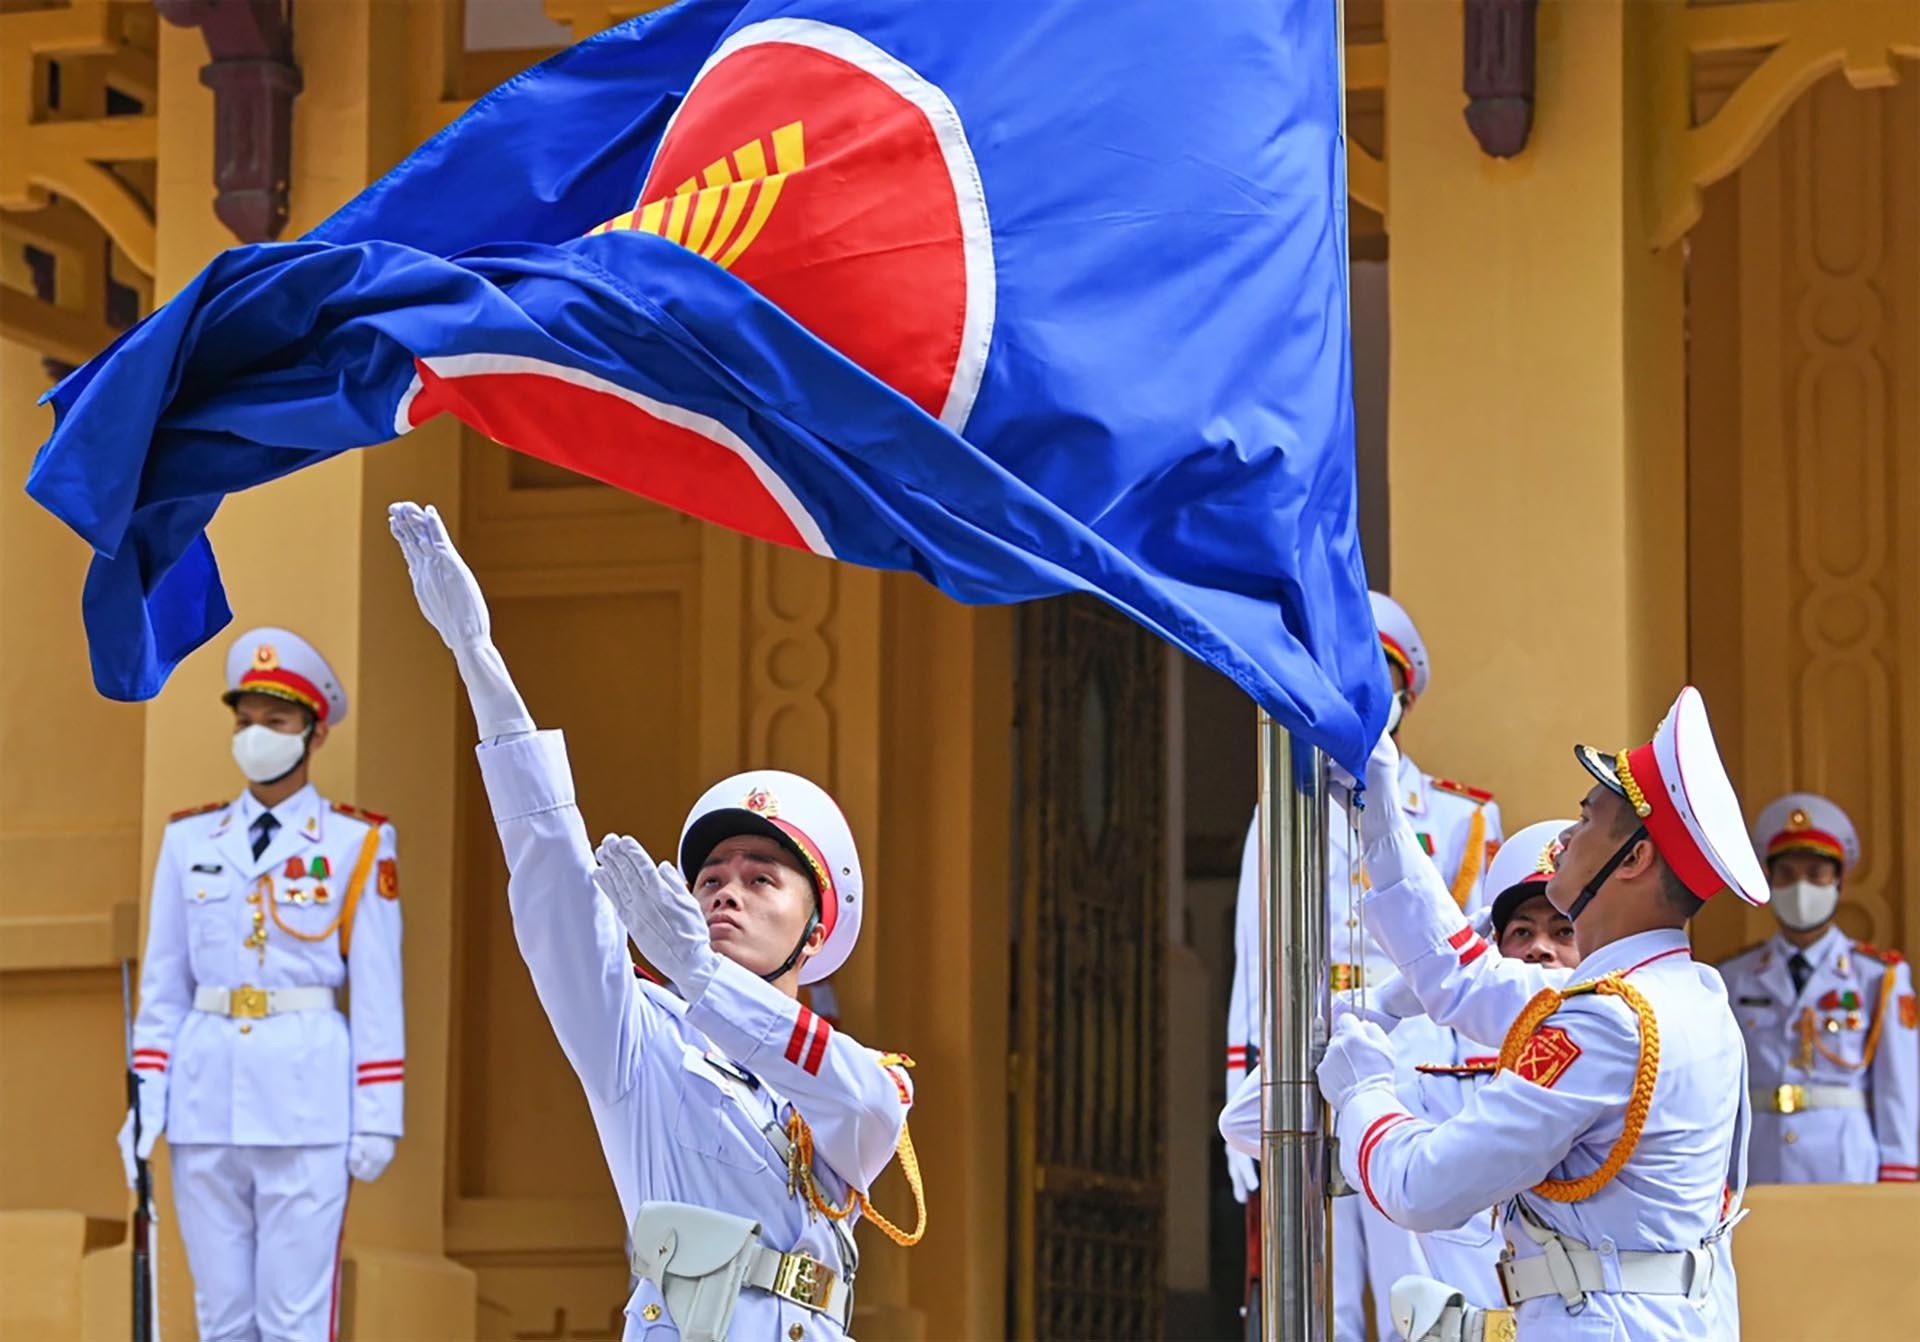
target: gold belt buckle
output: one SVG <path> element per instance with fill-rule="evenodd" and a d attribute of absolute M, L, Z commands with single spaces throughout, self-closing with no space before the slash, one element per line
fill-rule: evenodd
<path fill-rule="evenodd" d="M 772 1293 L 791 1302 L 816 1311 L 826 1311 L 836 1279 L 836 1272 L 807 1255 L 799 1253 L 787 1253 L 782 1255 L 772 1288 Z"/>
<path fill-rule="evenodd" d="M 228 1014 L 231 1018 L 246 1019 L 261 1019 L 268 1015 L 268 995 L 266 990 L 246 985 L 230 991 Z"/>
<path fill-rule="evenodd" d="M 1804 1086 L 1797 1084 L 1788 1083 L 1777 1086 L 1775 1090 L 1775 1109 L 1782 1114 L 1792 1114 L 1806 1108 Z"/>
<path fill-rule="evenodd" d="M 1338 963 L 1331 966 L 1331 991 L 1340 992 L 1362 987 L 1364 979 L 1364 966 Z"/>
<path fill-rule="evenodd" d="M 1511 1309 L 1494 1309 L 1486 1312 L 1483 1317 L 1481 1342 L 1517 1342 L 1517 1329 L 1514 1314 Z"/>

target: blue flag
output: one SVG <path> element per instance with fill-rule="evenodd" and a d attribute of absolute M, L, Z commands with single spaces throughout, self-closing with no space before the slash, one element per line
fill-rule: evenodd
<path fill-rule="evenodd" d="M 1075 591 L 1094 593 L 1229 676 L 1293 731 L 1357 773 L 1385 719 L 1388 690 L 1356 538 L 1337 13 L 1333 0 L 1200 4 L 918 0 L 726 0 L 675 5 L 572 47 L 499 88 L 301 241 L 230 249 L 159 310 L 52 391 L 57 421 L 27 488 L 96 550 L 83 601 L 97 686 L 111 698 L 146 698 L 230 617 L 205 530 L 223 497 L 450 413 L 513 448 L 754 536 L 869 566 L 913 570 L 963 602 L 1006 602 Z"/>

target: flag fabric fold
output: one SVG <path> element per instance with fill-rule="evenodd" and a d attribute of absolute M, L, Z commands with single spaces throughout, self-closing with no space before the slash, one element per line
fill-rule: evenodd
<path fill-rule="evenodd" d="M 501 87 L 301 241 L 234 249 L 52 393 L 57 427 L 34 465 L 28 490 L 96 550 L 83 604 L 98 687 L 110 697 L 145 698 L 229 617 L 205 531 L 223 497 L 451 413 L 504 444 L 750 535 L 869 566 L 913 570 L 964 602 L 1003 602 L 1082 590 L 1100 596 L 1233 679 L 1288 727 L 1357 773 L 1385 716 L 1387 693 L 1355 530 L 1337 36 L 1332 2 L 1212 6 L 735 0 L 677 5 L 579 44 Z"/>

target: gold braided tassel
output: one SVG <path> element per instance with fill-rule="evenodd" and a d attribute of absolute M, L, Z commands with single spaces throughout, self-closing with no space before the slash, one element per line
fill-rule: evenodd
<path fill-rule="evenodd" d="M 1659 1038 L 1657 1020 L 1645 996 L 1616 973 L 1589 984 L 1580 985 L 1561 992 L 1548 987 L 1535 996 L 1511 1027 L 1500 1052 L 1499 1070 L 1514 1071 L 1522 1052 L 1545 1020 L 1556 1012 L 1566 999 L 1589 992 L 1620 997 L 1636 1015 L 1639 1029 L 1639 1052 L 1621 1136 L 1598 1169 L 1578 1179 L 1545 1179 L 1530 1191 L 1553 1202 L 1572 1203 L 1591 1197 L 1612 1180 L 1634 1152 L 1650 1111 L 1659 1064 Z"/>
<path fill-rule="evenodd" d="M 916 1205 L 917 1225 L 911 1232 L 903 1231 L 877 1210 L 862 1191 L 853 1189 L 845 1207 L 836 1207 L 824 1198 L 813 1176 L 813 1134 L 797 1110 L 789 1118 L 787 1127 L 789 1191 L 801 1191 L 813 1209 L 833 1221 L 845 1219 L 857 1205 L 868 1220 L 897 1245 L 909 1248 L 921 1241 L 929 1224 L 921 1173 L 907 1123 L 904 1117 L 896 1153 Z M 881 1057 L 881 1065 L 913 1066 L 904 1055 L 891 1054 Z"/>
<path fill-rule="evenodd" d="M 1485 808 L 1477 806 L 1470 821 L 1465 850 L 1450 892 L 1455 902 L 1461 909 L 1465 909 L 1485 858 L 1486 832 Z"/>

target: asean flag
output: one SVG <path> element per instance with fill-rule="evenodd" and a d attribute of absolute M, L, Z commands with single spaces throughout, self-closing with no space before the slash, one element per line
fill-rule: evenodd
<path fill-rule="evenodd" d="M 962 601 L 999 603 L 1079 590 L 1099 595 L 1234 679 L 1289 727 L 1357 771 L 1384 720 L 1386 689 L 1355 532 L 1336 9 L 1331 0 L 1205 5 L 792 1 L 676 5 L 581 43 L 499 89 L 302 241 L 227 251 L 167 305 L 52 392 L 58 420 L 28 489 L 96 548 L 85 605 L 97 685 L 110 697 L 143 698 L 229 617 L 204 529 L 224 495 L 452 413 L 502 444 L 755 537 L 870 566 L 913 569 Z"/>

